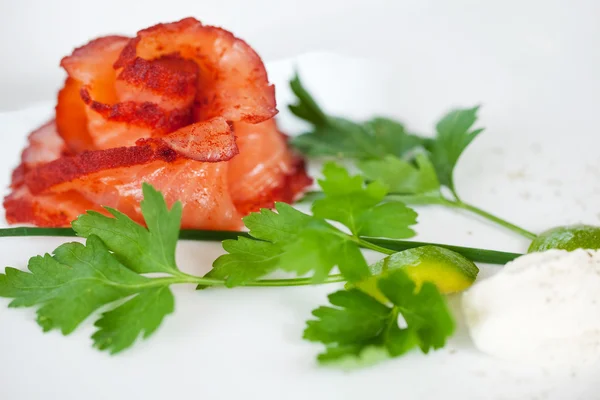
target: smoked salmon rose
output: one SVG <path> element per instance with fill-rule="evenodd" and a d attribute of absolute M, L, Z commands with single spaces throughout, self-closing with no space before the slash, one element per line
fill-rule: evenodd
<path fill-rule="evenodd" d="M 13 171 L 12 191 L 4 200 L 8 223 L 29 223 L 41 226 L 65 226 L 86 210 L 102 211 L 103 206 L 114 207 L 140 222 L 141 182 L 148 182 L 162 192 L 169 203 L 179 200 L 183 205 L 182 227 L 204 229 L 236 229 L 242 226 L 241 217 L 262 207 L 271 207 L 275 201 L 290 202 L 312 182 L 305 172 L 303 160 L 288 149 L 286 138 L 278 129 L 274 117 L 277 112 L 274 92 L 261 59 L 246 43 L 223 29 L 204 25 L 191 17 L 174 23 L 160 24 L 138 32 L 136 37 L 107 36 L 92 41 L 63 59 L 61 63 L 68 76 L 58 95 L 55 118 L 31 134 L 20 165 Z"/>

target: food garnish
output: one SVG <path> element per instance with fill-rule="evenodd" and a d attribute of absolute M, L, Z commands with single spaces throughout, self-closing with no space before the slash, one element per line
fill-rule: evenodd
<path fill-rule="evenodd" d="M 368 179 L 379 181 L 387 186 L 390 193 L 387 197 L 416 205 L 435 204 L 469 211 L 515 232 L 530 240 L 536 238 L 535 234 L 466 202 L 461 199 L 454 184 L 454 169 L 463 152 L 469 145 L 484 129 L 475 127 L 479 107 L 456 109 L 443 116 L 436 125 L 436 134 L 434 138 L 424 137 L 409 133 L 400 122 L 386 118 L 377 117 L 361 123 L 327 115 L 317 103 L 301 82 L 300 78 L 297 74 L 289 85 L 296 96 L 296 103 L 288 107 L 294 114 L 312 125 L 312 130 L 293 139 L 292 144 L 307 156 L 326 156 L 353 160 Z M 306 196 L 311 201 L 319 197 L 321 193 L 310 193 Z M 450 196 L 444 195 L 443 186 L 450 190 Z"/>

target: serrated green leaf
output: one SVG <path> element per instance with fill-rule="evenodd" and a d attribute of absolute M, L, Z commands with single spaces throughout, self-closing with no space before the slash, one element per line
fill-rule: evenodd
<path fill-rule="evenodd" d="M 28 307 L 38 305 L 38 322 L 44 330 L 59 329 L 66 335 L 70 333 L 93 312 L 103 306 L 136 293 L 142 287 L 148 284 L 151 280 L 135 273 L 119 263 L 97 236 L 91 235 L 85 245 L 75 242 L 62 245 L 55 250 L 54 256 L 46 255 L 31 258 L 28 266 L 30 273 L 7 267 L 0 288 L 0 294 L 14 298 L 11 307 Z"/>
<path fill-rule="evenodd" d="M 174 298 L 170 289 L 166 286 L 144 289 L 134 297 L 117 307 L 103 314 L 95 324 L 98 329 L 93 335 L 94 346 L 101 350 L 108 350 L 111 354 L 115 354 L 133 345 L 140 335 L 145 339 L 155 332 L 166 316 L 174 311 Z"/>
<path fill-rule="evenodd" d="M 291 112 L 298 117 L 318 126 L 327 124 L 327 117 L 310 94 L 303 85 L 297 72 L 290 82 L 290 87 L 292 91 L 296 96 L 297 100 L 296 104 L 292 104 L 288 106 Z"/>
<path fill-rule="evenodd" d="M 244 218 L 246 225 L 250 230 L 250 235 L 257 240 L 240 237 L 236 240 L 223 241 L 223 248 L 229 253 L 218 258 L 213 264 L 213 269 L 204 277 L 208 278 L 225 279 L 226 285 L 232 287 L 256 280 L 278 269 L 293 272 L 302 276 L 314 270 L 313 278 L 316 283 L 325 279 L 333 267 L 338 266 L 346 278 L 352 281 L 363 279 L 369 275 L 368 267 L 356 243 L 352 242 L 349 237 L 321 219 L 303 213 L 284 203 L 276 203 L 276 212 L 265 209 Z"/>
<path fill-rule="evenodd" d="M 396 121 L 386 118 L 378 117 L 363 123 L 359 123 L 342 118 L 326 115 L 302 84 L 297 73 L 294 78 L 290 81 L 290 85 L 297 98 L 296 103 L 289 106 L 293 114 L 313 125 L 312 131 L 296 137 L 291 140 L 292 145 L 306 155 L 315 157 L 326 156 L 361 159 L 382 157 L 387 154 L 391 154 L 401 157 L 414 148 L 425 145 L 425 140 L 417 136 L 406 133 L 403 125 Z"/>
<path fill-rule="evenodd" d="M 148 185 L 143 186 L 145 199 L 141 206 L 148 228 L 140 226 L 123 214 L 114 210 L 109 210 L 116 218 L 106 217 L 98 213 L 91 212 L 77 220 L 77 233 L 88 238 L 85 245 L 77 242 L 63 244 L 54 251 L 53 255 L 37 256 L 30 259 L 27 272 L 7 267 L 4 274 L 0 274 L 0 296 L 12 298 L 11 307 L 28 307 L 37 306 L 38 323 L 45 332 L 56 328 L 66 335 L 70 333 L 94 312 L 120 301 L 120 305 L 104 313 L 96 323 L 98 330 L 93 336 L 96 347 L 114 354 L 131 346 L 139 336 L 148 337 L 158 328 L 165 316 L 173 312 L 174 302 L 169 284 L 189 281 L 189 277 L 179 272 L 175 264 L 174 252 L 179 232 L 181 205 L 176 205 L 169 211 L 161 194 Z M 172 277 L 149 278 L 137 272 L 170 272 Z M 105 243 L 99 235 L 107 238 Z"/>
<path fill-rule="evenodd" d="M 244 218 L 252 239 L 241 239 L 224 242 L 224 249 L 229 252 L 215 261 L 213 268 L 205 277 L 209 278 L 226 279 L 226 286 L 235 286 L 254 281 L 278 269 L 296 273 L 301 276 L 311 273 L 315 283 L 324 281 L 333 268 L 338 267 L 342 275 L 350 282 L 356 282 L 371 276 L 368 267 L 359 247 L 360 240 L 355 235 L 361 234 L 394 238 L 403 238 L 415 235 L 410 226 L 416 222 L 416 213 L 401 203 L 395 202 L 380 204 L 386 194 L 386 188 L 377 182 L 366 185 L 361 176 L 352 176 L 343 168 L 333 163 L 327 163 L 323 170 L 324 179 L 319 181 L 325 195 L 313 204 L 313 216 L 307 215 L 284 203 L 275 203 L 276 211 L 263 209 Z M 325 219 L 342 222 L 355 236 L 351 236 L 327 223 Z"/>
<path fill-rule="evenodd" d="M 386 296 L 390 304 L 384 304 L 358 289 L 351 289 L 330 294 L 329 299 L 332 306 L 320 307 L 312 312 L 316 319 L 307 321 L 304 338 L 311 341 L 320 342 L 326 345 L 326 351 L 319 356 L 319 362 L 330 363 L 334 361 L 353 359 L 360 359 L 364 351 L 375 348 L 384 349 L 390 357 L 400 356 L 416 346 L 426 353 L 432 348 L 442 347 L 454 329 L 454 322 L 442 296 L 438 292 L 434 285 L 426 283 L 418 292 L 414 283 L 402 270 L 396 270 L 378 279 L 379 288 Z M 406 326 L 399 326 L 398 319 L 399 314 L 405 319 Z"/>
<path fill-rule="evenodd" d="M 324 165 L 323 171 L 324 179 L 319 180 L 319 183 L 325 193 L 325 197 L 314 202 L 312 207 L 312 211 L 315 216 L 340 222 L 347 226 L 353 234 L 358 234 L 359 228 L 359 220 L 363 213 L 380 203 L 386 195 L 387 191 L 385 187 L 376 182 L 365 186 L 364 179 L 360 176 L 350 176 L 347 170 L 337 164 L 330 162 Z"/>
<path fill-rule="evenodd" d="M 148 228 L 141 226 L 119 211 L 110 208 L 106 208 L 115 218 L 111 218 L 90 210 L 71 224 L 79 236 L 86 237 L 96 235 L 102 239 L 119 260 L 130 269 L 139 273 L 160 272 L 177 273 L 178 269 L 175 260 L 175 252 L 181 220 L 182 208 L 181 203 L 177 202 L 169 210 L 161 193 L 148 184 L 143 184 L 144 199 L 141 205 L 143 215 Z"/>
<path fill-rule="evenodd" d="M 280 257 L 283 251 L 281 247 L 275 244 L 265 241 L 258 241 L 242 237 L 240 237 L 236 240 L 224 240 L 223 247 L 228 253 L 217 258 L 213 264 L 213 268 L 209 273 L 205 275 L 206 278 L 223 279 L 227 287 L 232 287 L 237 286 L 254 281 L 270 273 L 276 269 L 280 263 Z"/>
<path fill-rule="evenodd" d="M 408 227 L 415 224 L 417 214 L 402 203 L 396 202 L 390 202 L 386 204 L 378 204 L 386 197 L 387 188 L 377 181 L 366 185 L 362 176 L 350 176 L 347 170 L 332 162 L 325 164 L 323 171 L 324 179 L 318 181 L 326 196 L 315 201 L 312 208 L 313 214 L 318 217 L 340 222 L 347 226 L 354 235 L 362 235 L 395 238 L 406 238 L 414 236 L 414 231 Z"/>
<path fill-rule="evenodd" d="M 483 129 L 471 129 L 477 120 L 477 114 L 479 106 L 468 109 L 461 109 L 453 110 L 440 120 L 436 126 L 437 134 L 436 139 L 433 143 L 431 151 L 432 161 L 436 168 L 437 174 L 439 179 L 442 184 L 448 186 L 451 190 L 455 191 L 453 175 L 454 169 L 462 153 L 467 147 Z"/>
<path fill-rule="evenodd" d="M 305 339 L 326 344 L 351 345 L 368 342 L 379 335 L 382 329 L 389 321 L 391 314 L 391 309 L 383 304 L 357 289 L 351 289 L 334 292 L 328 296 L 329 302 L 335 307 L 323 306 L 313 310 L 312 315 L 318 319 L 307 321 L 307 326 L 304 332 Z"/>
<path fill-rule="evenodd" d="M 255 238 L 268 241 L 275 243 L 286 243 L 294 241 L 299 232 L 303 230 L 306 225 L 314 222 L 314 218 L 297 210 L 290 205 L 282 202 L 275 203 L 276 212 L 268 209 L 262 209 L 256 213 L 252 213 L 242 219 L 249 230 L 250 235 Z"/>
<path fill-rule="evenodd" d="M 418 154 L 415 159 L 416 165 L 410 163 L 393 156 L 387 156 L 383 159 L 360 161 L 358 166 L 367 178 L 374 181 L 378 181 L 387 186 L 390 192 L 415 195 L 430 194 L 435 194 L 439 195 L 440 186 L 434 166 L 425 154 Z"/>
<path fill-rule="evenodd" d="M 326 125 L 315 126 L 311 132 L 300 135 L 291 140 L 291 144 L 305 154 L 313 157 L 326 156 L 345 158 L 363 158 L 378 157 L 386 153 L 381 153 L 381 149 L 375 145 L 375 139 L 366 131 L 364 126 L 343 118 L 328 117 Z"/>
<path fill-rule="evenodd" d="M 425 141 L 422 137 L 407 133 L 403 125 L 399 122 L 388 118 L 377 117 L 368 121 L 363 124 L 364 128 L 374 140 L 374 144 L 378 150 L 379 156 L 392 155 L 398 157 L 402 157 L 407 154 L 412 150 L 424 146 Z"/>
<path fill-rule="evenodd" d="M 423 283 L 419 291 L 416 291 L 416 285 L 401 269 L 388 274 L 377 282 L 380 290 L 398 309 L 408 325 L 408 329 L 412 330 L 419 339 L 419 346 L 425 354 L 432 348 L 436 349 L 444 346 L 447 338 L 454 332 L 454 322 L 443 297 L 433 283 L 427 282 Z"/>
<path fill-rule="evenodd" d="M 409 238 L 415 236 L 415 232 L 409 227 L 417 223 L 417 214 L 414 210 L 399 202 L 391 202 L 378 205 L 361 214 L 358 224 L 359 226 L 358 235 L 362 236 L 379 237 L 397 239 Z"/>
<path fill-rule="evenodd" d="M 312 229 L 307 229 L 298 237 L 296 241 L 286 246 L 284 252 L 281 256 L 281 268 L 288 271 L 294 271 L 299 275 L 303 275 L 313 271 L 313 279 L 316 283 L 324 280 L 336 265 L 348 281 L 355 282 L 367 278 L 370 274 L 367 264 L 357 244 L 344 237 L 326 230 Z"/>

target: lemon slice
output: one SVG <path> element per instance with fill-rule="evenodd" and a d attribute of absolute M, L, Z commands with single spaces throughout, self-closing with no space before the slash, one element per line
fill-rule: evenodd
<path fill-rule="evenodd" d="M 585 225 L 574 225 L 570 226 L 566 226 L 553 228 L 541 234 L 533 240 L 528 250 L 529 253 L 535 252 L 539 252 L 551 249 L 560 249 L 570 251 L 577 249 L 588 249 L 595 250 L 600 249 L 600 227 Z"/>
<path fill-rule="evenodd" d="M 422 246 L 393 254 L 370 266 L 371 271 L 374 276 L 352 285 L 381 300 L 385 300 L 377 287 L 377 279 L 386 272 L 401 268 L 413 279 L 418 289 L 425 282 L 430 282 L 436 285 L 440 292 L 447 294 L 461 291 L 469 287 L 475 280 L 479 271 L 478 267 L 471 261 L 459 254 L 447 249 L 435 246 Z"/>

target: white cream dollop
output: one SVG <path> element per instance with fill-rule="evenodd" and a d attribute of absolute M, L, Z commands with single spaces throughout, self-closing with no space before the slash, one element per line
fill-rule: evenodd
<path fill-rule="evenodd" d="M 567 367 L 592 363 L 600 360 L 600 251 L 580 250 L 569 252 L 562 250 L 551 250 L 545 252 L 528 254 L 509 263 L 497 274 L 476 284 L 463 295 L 462 306 L 473 342 L 481 351 L 501 358 L 548 367 L 556 366 Z"/>

